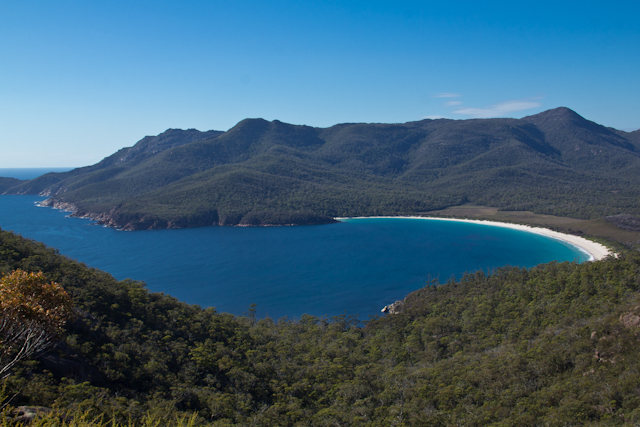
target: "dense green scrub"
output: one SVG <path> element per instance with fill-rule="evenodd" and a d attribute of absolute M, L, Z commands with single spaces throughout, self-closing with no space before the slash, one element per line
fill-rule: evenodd
<path fill-rule="evenodd" d="M 112 276 L 68 259 L 38 243 L 0 231 L 0 271 L 4 274 L 16 268 L 43 272 L 51 280 L 61 283 L 73 297 L 78 310 L 78 319 L 68 325 L 65 338 L 52 352 L 22 365 L 6 380 L 4 393 L 13 405 L 43 405 L 74 413 L 89 412 L 118 422 L 141 421 L 148 414 L 167 423 L 176 416 L 197 413 L 197 423 L 216 425 L 466 425 L 627 425 L 640 422 L 640 353 L 639 323 L 640 255 L 634 253 L 587 264 L 551 263 L 528 270 L 506 267 L 490 274 L 474 273 L 437 287 L 433 282 L 407 297 L 402 313 L 369 321 L 362 327 L 348 316 L 328 319 L 305 316 L 296 320 L 256 319 L 250 306 L 244 318 L 182 303 L 167 295 L 148 292 L 141 282 L 117 281 Z"/>

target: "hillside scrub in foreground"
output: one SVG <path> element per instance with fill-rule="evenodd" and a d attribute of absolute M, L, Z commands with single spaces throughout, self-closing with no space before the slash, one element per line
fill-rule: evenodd
<path fill-rule="evenodd" d="M 241 317 L 182 303 L 167 295 L 148 292 L 140 282 L 117 280 L 105 273 L 70 260 L 43 245 L 3 231 L 0 235 L 0 271 L 6 274 L 16 269 L 42 271 L 46 278 L 61 284 L 72 297 L 81 315 L 67 325 L 65 338 L 47 355 L 20 364 L 5 382 L 5 396 L 12 397 L 11 405 L 41 405 L 72 414 L 88 413 L 122 425 L 144 425 L 145 416 L 169 426 L 181 417 L 196 415 L 193 425 L 283 425 L 446 426 L 523 425 L 627 425 L 640 422 L 640 294 L 640 253 L 630 253 L 589 264 L 551 263 L 528 269 L 506 267 L 490 273 L 472 273 L 443 285 L 432 283 L 407 297 L 401 314 L 374 319 L 361 328 L 358 321 L 345 315 L 330 319 L 306 316 L 297 319 L 258 319 L 251 315 Z"/>

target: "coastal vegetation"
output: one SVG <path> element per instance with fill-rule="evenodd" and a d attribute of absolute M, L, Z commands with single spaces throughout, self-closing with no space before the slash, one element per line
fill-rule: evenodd
<path fill-rule="evenodd" d="M 598 125 L 563 107 L 520 119 L 426 120 L 401 124 L 341 124 L 326 128 L 315 128 L 259 119 L 245 119 L 226 132 L 170 129 L 158 136 L 147 137 L 94 165 L 62 173 L 50 173 L 30 181 L 0 180 L 0 191 L 9 194 L 41 194 L 50 196 L 47 204 L 75 211 L 75 215 L 91 217 L 107 225 L 129 229 L 185 227 L 215 225 L 315 224 L 332 221 L 333 217 L 418 214 L 468 203 L 496 207 L 504 211 L 523 211 L 590 220 L 618 214 L 640 215 L 640 131 L 624 132 Z"/>
<path fill-rule="evenodd" d="M 4 278 L 16 271 L 41 272 L 47 283 L 58 282 L 73 299 L 76 317 L 65 325 L 63 336 L 49 352 L 16 365 L 2 387 L 6 414 L 20 405 L 43 406 L 54 410 L 44 417 L 59 423 L 72 419 L 115 423 L 121 425 L 413 425 L 628 425 L 640 422 L 639 401 L 640 366 L 636 356 L 640 350 L 640 255 L 635 251 L 592 263 L 551 263 L 528 269 L 505 267 L 490 273 L 467 273 L 462 279 L 442 284 L 431 282 L 405 299 L 402 312 L 362 323 L 348 316 L 325 318 L 306 316 L 296 319 L 257 319 L 251 306 L 242 317 L 182 303 L 167 295 L 148 292 L 142 282 L 116 280 L 108 274 L 63 257 L 54 250 L 6 231 L 0 231 L 0 271 Z"/>

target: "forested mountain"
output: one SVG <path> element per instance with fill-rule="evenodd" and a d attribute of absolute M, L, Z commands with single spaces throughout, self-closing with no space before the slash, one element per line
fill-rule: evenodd
<path fill-rule="evenodd" d="M 49 195 L 49 205 L 65 207 L 110 225 L 129 229 L 241 224 L 250 225 L 323 223 L 339 216 L 414 214 L 470 202 L 512 210 L 523 210 L 580 218 L 595 218 L 607 215 L 640 213 L 640 133 L 617 131 L 586 120 L 568 108 L 558 108 L 520 119 L 426 120 L 401 124 L 341 124 L 326 128 L 315 128 L 248 118 L 226 132 L 171 129 L 155 137 L 146 137 L 132 147 L 123 149 L 95 165 L 63 173 L 51 173 L 30 181 L 1 185 L 5 193 Z"/>
<path fill-rule="evenodd" d="M 59 282 L 74 299 L 78 318 L 68 323 L 63 339 L 49 353 L 15 367 L 0 389 L 1 404 L 55 407 L 67 418 L 83 413 L 102 418 L 102 423 L 73 423 L 80 426 L 99 425 L 172 425 L 176 414 L 196 414 L 196 425 L 231 426 L 324 426 L 347 425 L 380 426 L 498 426 L 637 425 L 640 421 L 640 358 L 640 256 L 635 252 L 585 264 L 551 263 L 528 270 L 508 267 L 488 275 L 480 272 L 436 287 L 434 282 L 405 298 L 403 312 L 368 322 L 365 327 L 345 316 L 330 319 L 304 316 L 300 319 L 256 319 L 248 307 L 248 316 L 238 317 L 182 303 L 169 296 L 147 292 L 143 284 L 129 280 L 117 282 L 112 276 L 68 259 L 41 245 L 0 229 L 0 275 L 16 270 L 43 271 L 47 279 Z M 37 425 L 62 425 L 55 416 L 51 423 Z"/>

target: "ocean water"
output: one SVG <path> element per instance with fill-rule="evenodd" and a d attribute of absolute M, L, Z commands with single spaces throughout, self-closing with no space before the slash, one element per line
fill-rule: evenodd
<path fill-rule="evenodd" d="M 528 267 L 551 261 L 585 261 L 587 256 L 572 246 L 550 238 L 517 230 L 467 223 L 413 219 L 352 219 L 330 225 L 284 227 L 214 227 L 126 232 L 93 224 L 91 220 L 67 217 L 68 212 L 35 206 L 43 198 L 36 196 L 0 196 L 0 228 L 13 231 L 56 248 L 63 254 L 110 273 L 118 279 L 129 278 L 146 282 L 149 290 L 169 294 L 183 301 L 235 314 L 245 314 L 250 304 L 255 302 L 258 316 L 298 318 L 305 313 L 317 316 L 358 315 L 362 321 L 379 314 L 382 307 L 425 285 L 426 281 L 434 278 L 444 282 L 452 277 L 460 277 L 464 272 L 485 271 L 508 265 Z"/>
<path fill-rule="evenodd" d="M 30 180 L 50 172 L 64 172 L 74 169 L 72 168 L 67 167 L 63 168 L 0 168 L 0 177 L 21 179 L 22 180 Z"/>

